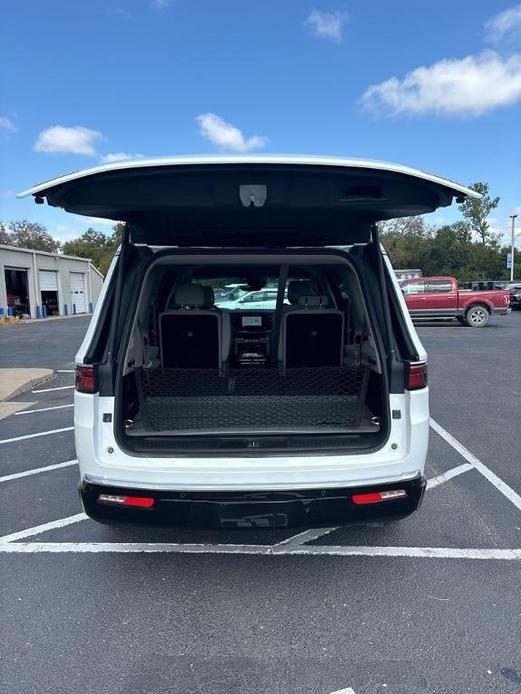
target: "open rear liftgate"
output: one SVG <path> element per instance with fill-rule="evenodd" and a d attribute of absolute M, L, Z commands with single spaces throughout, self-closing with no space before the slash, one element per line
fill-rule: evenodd
<path fill-rule="evenodd" d="M 325 367 L 282 368 L 272 363 L 272 368 L 228 368 L 224 369 L 186 368 L 139 368 L 134 371 L 140 408 L 133 419 L 125 421 L 125 434 L 132 437 L 187 436 L 199 434 L 241 435 L 300 434 L 346 434 L 377 433 L 382 423 L 369 409 L 365 403 L 370 370 L 362 365 Z M 392 335 L 387 307 L 387 292 L 377 228 L 373 224 L 371 245 L 377 256 L 378 274 L 383 290 L 386 337 Z M 131 227 L 127 223 L 120 252 L 115 301 L 116 310 L 120 302 L 125 262 L 130 242 Z M 117 350 L 114 318 L 109 343 L 113 359 Z M 389 363 L 392 359 L 393 348 L 387 338 L 386 359 Z M 285 273 L 281 267 L 281 280 Z"/>

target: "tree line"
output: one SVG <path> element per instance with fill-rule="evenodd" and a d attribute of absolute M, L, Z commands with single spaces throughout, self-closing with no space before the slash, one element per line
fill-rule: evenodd
<path fill-rule="evenodd" d="M 510 251 L 510 246 L 503 245 L 501 236 L 492 231 L 488 219 L 490 214 L 499 204 L 499 197 L 490 197 L 488 184 L 484 182 L 477 182 L 470 187 L 483 195 L 481 199 L 466 199 L 458 205 L 463 219 L 453 223 L 436 227 L 428 225 L 422 217 L 411 217 L 386 221 L 380 224 L 381 240 L 395 268 L 421 268 L 425 276 L 448 275 L 456 277 L 459 281 L 506 280 L 510 278 L 510 271 L 506 266 L 507 255 Z M 515 259 L 515 279 L 521 279 L 521 254 L 517 249 Z"/>
<path fill-rule="evenodd" d="M 454 223 L 436 227 L 428 225 L 422 217 L 410 217 L 386 221 L 380 224 L 381 240 L 395 268 L 420 268 L 426 276 L 439 275 L 451 275 L 461 281 L 510 279 L 510 271 L 506 269 L 506 257 L 511 247 L 502 245 L 500 236 L 492 231 L 488 220 L 490 213 L 499 205 L 499 197 L 490 197 L 488 183 L 478 182 L 471 187 L 483 195 L 480 200 L 466 198 L 459 206 L 462 219 Z M 114 224 L 110 235 L 91 228 L 75 239 L 61 243 L 52 237 L 43 225 L 25 219 L 8 223 L 0 223 L 0 244 L 89 258 L 102 273 L 106 274 L 112 258 L 121 240 L 123 224 Z M 516 251 L 516 279 L 521 279 L 521 253 Z"/>

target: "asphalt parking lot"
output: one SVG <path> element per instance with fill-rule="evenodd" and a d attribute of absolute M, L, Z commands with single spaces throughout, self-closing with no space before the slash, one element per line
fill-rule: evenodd
<path fill-rule="evenodd" d="M 56 378 L 15 399 L 27 403 L 26 408 L 0 421 L 0 542 L 1 646 L 0 691 L 11 694 L 41 692 L 189 693 L 362 694 L 385 692 L 389 694 L 521 692 L 521 477 L 520 408 L 521 396 L 521 312 L 493 319 L 483 330 L 442 323 L 419 326 L 419 334 L 429 353 L 432 429 L 427 471 L 430 486 L 420 512 L 396 524 L 313 530 L 301 534 L 283 530 L 225 531 L 107 528 L 84 518 L 76 491 L 78 477 L 72 432 L 73 358 L 89 319 L 81 318 L 13 327 L 0 332 L 0 367 L 37 366 L 54 368 Z"/>

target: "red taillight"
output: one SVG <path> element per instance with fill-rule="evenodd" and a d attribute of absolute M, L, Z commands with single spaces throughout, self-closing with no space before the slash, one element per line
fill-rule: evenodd
<path fill-rule="evenodd" d="M 76 366 L 75 373 L 75 387 L 78 392 L 93 394 L 97 391 L 97 387 L 95 370 L 93 366 Z"/>
<path fill-rule="evenodd" d="M 385 501 L 402 498 L 407 496 L 407 492 L 402 489 L 398 489 L 394 490 L 390 490 L 379 492 L 373 492 L 361 494 L 356 494 L 351 497 L 354 504 L 361 505 L 379 503 Z"/>
<path fill-rule="evenodd" d="M 413 362 L 408 365 L 406 376 L 406 384 L 405 386 L 407 390 L 415 390 L 423 388 L 427 386 L 427 380 L 428 368 L 426 362 Z"/>
<path fill-rule="evenodd" d="M 98 503 L 121 506 L 141 508 L 151 508 L 155 503 L 155 498 L 150 497 L 125 496 L 121 495 L 100 494 L 98 497 Z"/>

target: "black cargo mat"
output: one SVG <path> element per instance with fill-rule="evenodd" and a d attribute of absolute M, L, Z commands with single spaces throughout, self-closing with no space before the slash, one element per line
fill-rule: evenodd
<path fill-rule="evenodd" d="M 283 372 L 276 369 L 234 369 L 223 373 L 210 369 L 143 369 L 137 376 L 141 384 L 141 407 L 138 415 L 126 430 L 128 436 L 161 435 L 192 435 L 209 432 L 222 434 L 253 433 L 374 433 L 379 431 L 379 423 L 364 403 L 368 376 L 367 369 L 329 368 L 295 368 Z"/>

